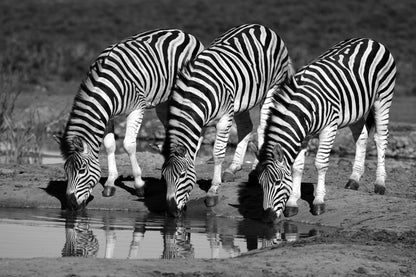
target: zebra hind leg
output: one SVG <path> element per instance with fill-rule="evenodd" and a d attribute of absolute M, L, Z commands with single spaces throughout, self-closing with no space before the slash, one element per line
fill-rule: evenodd
<path fill-rule="evenodd" d="M 104 185 L 104 189 L 102 193 L 103 197 L 110 197 L 114 195 L 116 190 L 115 185 L 115 181 L 118 177 L 118 173 L 116 165 L 115 155 L 116 145 L 114 133 L 114 121 L 110 119 L 109 127 L 109 131 L 105 137 L 103 143 L 107 154 L 108 166 L 108 177 L 106 182 Z"/>
<path fill-rule="evenodd" d="M 384 195 L 386 190 L 385 185 L 386 172 L 385 167 L 385 151 L 387 146 L 388 130 L 388 123 L 389 119 L 388 115 L 391 102 L 387 101 L 383 103 L 379 100 L 375 102 L 373 109 L 374 111 L 375 126 L 376 132 L 375 130 L 374 139 L 376 144 L 377 150 L 377 161 L 376 180 L 374 186 L 374 192 L 381 195 Z"/>

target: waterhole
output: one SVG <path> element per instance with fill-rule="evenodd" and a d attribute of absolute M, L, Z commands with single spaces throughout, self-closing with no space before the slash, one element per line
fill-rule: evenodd
<path fill-rule="evenodd" d="M 33 209 L 0 209 L 0 258 L 12 258 L 57 257 L 78 256 L 104 258 L 133 259 L 217 258 L 224 258 L 235 257 L 249 251 L 279 244 L 285 241 L 294 241 L 313 236 L 318 236 L 331 231 L 321 226 L 315 226 L 289 221 L 283 221 L 274 225 L 268 225 L 256 220 L 223 218 L 208 215 L 204 218 L 188 218 L 176 219 L 157 214 L 125 212 L 103 211 L 88 211 L 82 214 L 73 214 L 50 209 L 39 210 Z"/>

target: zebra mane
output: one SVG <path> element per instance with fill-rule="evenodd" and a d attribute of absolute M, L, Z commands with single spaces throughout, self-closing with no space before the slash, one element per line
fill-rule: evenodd
<path fill-rule="evenodd" d="M 181 69 L 177 74 L 177 78 L 179 79 L 185 80 L 190 76 L 193 69 L 192 61 L 188 61 L 190 62 L 185 63 Z"/>
<path fill-rule="evenodd" d="M 66 137 L 57 137 L 60 147 L 61 154 L 62 156 L 65 160 L 67 159 L 75 153 L 80 153 L 84 151 L 84 146 L 81 138 L 77 137 L 70 138 Z"/>

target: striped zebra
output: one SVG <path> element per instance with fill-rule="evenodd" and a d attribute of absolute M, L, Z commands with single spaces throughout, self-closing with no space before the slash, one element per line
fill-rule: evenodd
<path fill-rule="evenodd" d="M 266 220 L 274 220 L 279 217 L 286 204 L 285 216 L 293 216 L 298 212 L 297 201 L 300 197 L 300 186 L 305 156 L 305 143 L 310 136 L 319 135 L 319 145 L 315 160 L 315 166 L 318 172 L 318 179 L 311 212 L 316 215 L 324 212 L 325 180 L 330 152 L 338 129 L 349 126 L 356 144 L 356 156 L 346 188 L 357 189 L 360 178 L 363 174 L 367 139 L 371 129 L 375 128 L 374 138 L 377 148 L 377 167 L 374 193 L 384 194 L 386 174 L 384 160 L 387 143 L 389 114 L 395 82 L 396 70 L 394 59 L 385 46 L 373 40 L 364 38 L 353 38 L 338 43 L 309 64 L 300 69 L 291 80 L 284 85 L 279 93 L 274 95 L 274 104 L 271 108 L 265 131 L 264 143 L 258 156 L 259 162 L 256 169 L 259 182 L 263 189 L 263 205 Z"/>
<path fill-rule="evenodd" d="M 167 184 L 167 200 L 168 212 L 174 216 L 179 216 L 185 205 L 196 182 L 195 159 L 203 127 L 214 124 L 216 128 L 216 137 L 213 150 L 214 166 L 212 184 L 207 194 L 206 204 L 210 206 L 215 205 L 221 181 L 222 164 L 224 159 L 230 128 L 234 119 L 237 125 L 239 142 L 231 165 L 225 172 L 232 175 L 241 168 L 245 152 L 253 127 L 249 114 L 249 110 L 269 99 L 262 107 L 261 122 L 258 132 L 260 145 L 262 136 L 262 128 L 265 124 L 267 113 L 267 107 L 271 101 L 272 88 L 282 83 L 291 72 L 290 60 L 285 44 L 275 32 L 263 26 L 255 24 L 247 24 L 233 28 L 218 38 L 194 60 L 188 64 L 180 74 L 176 83 L 169 106 L 169 116 L 164 151 L 165 162 L 162 168 L 162 176 Z"/>
<path fill-rule="evenodd" d="M 65 243 L 61 253 L 63 257 L 69 257 L 73 256 L 78 257 L 96 257 L 99 249 L 99 244 L 98 240 L 90 228 L 89 222 L 88 218 L 82 217 L 79 219 L 71 215 L 66 218 L 65 229 Z"/>
<path fill-rule="evenodd" d="M 176 29 L 163 29 L 142 33 L 128 38 L 105 49 L 98 57 L 92 65 L 75 98 L 63 137 L 59 139 L 61 151 L 65 161 L 64 166 L 68 180 L 66 194 L 69 208 L 76 209 L 85 206 L 93 188 L 99 181 L 101 175 L 98 155 L 102 140 L 108 155 L 108 178 L 103 192 L 103 196 L 112 196 L 115 190 L 114 182 L 118 176 L 115 159 L 115 142 L 114 135 L 111 131 L 105 136 L 107 126 L 116 115 L 127 115 L 126 131 L 123 146 L 131 161 L 135 189 L 142 195 L 144 183 L 141 177 L 141 170 L 136 158 L 136 139 L 142 120 L 145 109 L 156 107 L 156 111 L 160 120 L 166 126 L 165 109 L 164 104 L 170 95 L 178 71 L 189 61 L 197 56 L 204 46 L 193 36 Z"/>

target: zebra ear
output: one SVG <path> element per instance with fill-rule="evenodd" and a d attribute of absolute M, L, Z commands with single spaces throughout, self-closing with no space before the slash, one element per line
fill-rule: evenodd
<path fill-rule="evenodd" d="M 175 145 L 173 149 L 173 153 L 177 154 L 179 156 L 184 158 L 186 156 L 187 152 L 187 150 L 185 146 L 183 145 Z"/>
<path fill-rule="evenodd" d="M 280 162 L 284 161 L 283 160 L 283 151 L 280 144 L 278 143 L 277 143 L 274 148 L 273 151 L 273 155 L 274 159 Z"/>

